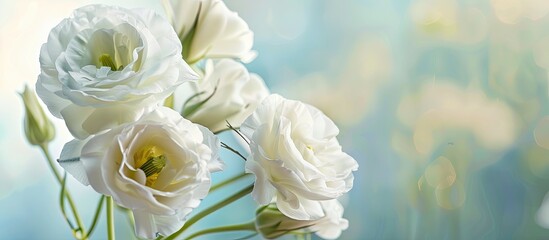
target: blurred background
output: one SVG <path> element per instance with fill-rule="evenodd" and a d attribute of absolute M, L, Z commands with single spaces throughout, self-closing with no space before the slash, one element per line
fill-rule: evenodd
<path fill-rule="evenodd" d="M 307 102 L 320 108 L 340 126 L 340 141 L 344 149 L 359 162 L 360 168 L 355 174 L 355 187 L 343 200 L 346 206 L 345 216 L 350 222 L 349 228 L 340 239 L 549 239 L 549 203 L 543 204 L 549 185 L 549 88 L 548 84 L 549 52 L 549 0 L 405 0 L 376 1 L 282 0 L 225 0 L 226 4 L 246 20 L 255 34 L 255 49 L 259 54 L 256 60 L 247 65 L 250 71 L 261 75 L 273 92 Z M 38 57 L 40 45 L 46 41 L 49 30 L 78 7 L 90 3 L 114 3 L 110 1 L 57 0 L 43 1 L 0 1 L 0 190 L 0 234 L 10 239 L 71 239 L 71 234 L 59 211 L 59 188 L 38 149 L 30 146 L 25 140 L 22 128 L 23 106 L 17 94 L 26 83 L 33 87 L 39 71 Z M 253 200 L 246 198 L 199 223 L 193 229 L 253 219 Z M 82 187 L 73 179 L 69 179 L 69 185 L 87 225 L 91 219 L 99 196 L 90 187 Z M 229 170 L 213 177 L 215 182 L 242 170 L 242 162 L 231 154 L 223 153 Z M 50 147 L 53 155 L 58 156 L 63 144 L 71 138 L 61 121 L 57 120 L 57 137 Z M 163 15 L 163 8 L 159 1 L 141 0 L 116 1 L 119 6 L 152 8 Z M 124 214 L 118 211 L 116 218 L 118 239 L 129 239 L 132 231 Z M 105 222 L 103 216 L 92 239 L 105 239 Z M 211 205 L 235 186 L 206 199 L 200 207 Z M 202 239 L 236 239 L 245 233 L 206 236 Z M 221 136 L 227 140 L 233 137 L 229 134 Z"/>

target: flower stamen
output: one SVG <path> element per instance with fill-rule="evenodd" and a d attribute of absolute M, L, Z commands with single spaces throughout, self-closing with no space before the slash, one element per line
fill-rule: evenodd
<path fill-rule="evenodd" d="M 165 166 L 166 164 L 166 157 L 163 155 L 159 155 L 161 156 L 151 157 L 139 168 L 145 172 L 146 177 L 150 177 L 154 174 L 156 174 L 160 173 Z"/>
<path fill-rule="evenodd" d="M 136 161 L 138 168 L 142 170 L 145 174 L 146 178 L 146 183 L 145 185 L 150 187 L 154 184 L 158 177 L 160 173 L 167 164 L 167 159 L 165 155 L 160 153 L 159 154 L 160 150 L 156 149 L 158 148 L 154 146 L 145 148 L 141 151 L 136 154 Z"/>

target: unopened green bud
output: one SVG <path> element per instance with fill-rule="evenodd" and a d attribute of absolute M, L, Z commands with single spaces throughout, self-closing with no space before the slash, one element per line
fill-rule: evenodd
<path fill-rule="evenodd" d="M 308 221 L 304 220 L 296 220 L 288 217 L 279 211 L 275 203 L 270 204 L 259 208 L 256 212 L 256 217 L 255 222 L 257 231 L 261 233 L 263 237 L 269 239 L 273 239 L 289 233 L 304 233 L 296 231 L 310 227 L 317 221 L 312 220 Z"/>
<path fill-rule="evenodd" d="M 54 138 L 55 134 L 55 129 L 52 123 L 47 117 L 44 112 L 34 92 L 26 86 L 25 87 L 24 91 L 20 94 L 22 98 L 25 108 L 24 129 L 27 139 L 31 144 L 36 145 L 40 145 L 49 142 Z"/>

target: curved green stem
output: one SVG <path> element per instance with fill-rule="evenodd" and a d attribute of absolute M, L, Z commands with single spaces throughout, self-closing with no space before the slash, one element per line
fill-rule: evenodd
<path fill-rule="evenodd" d="M 205 209 L 194 216 L 187 221 L 178 231 L 164 239 L 168 240 L 172 240 L 174 239 L 195 223 L 201 219 L 223 207 L 247 195 L 252 192 L 254 184 L 250 184 L 250 185 L 236 193 L 228 197 L 220 202 Z"/>
<path fill-rule="evenodd" d="M 60 202 L 59 203 L 61 212 L 64 218 L 69 226 L 73 231 L 73 234 L 76 238 L 76 232 L 79 231 L 78 229 L 74 227 L 74 226 L 68 217 L 65 210 L 65 206 L 64 202 L 65 198 L 66 176 L 67 175 L 65 172 L 61 185 L 61 189 L 59 199 Z"/>
<path fill-rule="evenodd" d="M 234 225 L 224 226 L 212 228 L 199 231 L 185 238 L 186 240 L 190 240 L 194 238 L 199 236 L 208 234 L 224 232 L 235 231 L 256 231 L 255 227 L 255 223 L 253 221 L 251 222 Z"/>
<path fill-rule="evenodd" d="M 64 189 L 65 198 L 66 198 L 68 202 L 77 224 L 79 231 L 82 237 L 81 239 L 87 239 L 87 233 L 85 229 L 82 221 L 72 197 L 67 189 Z M 53 173 L 59 184 L 63 185 L 63 178 L 55 166 L 54 161 L 51 156 L 48 149 L 47 145 L 43 144 L 39 145 L 39 146 L 46 158 L 48 162 L 50 168 Z"/>
<path fill-rule="evenodd" d="M 87 238 L 90 236 L 95 228 L 96 225 L 103 205 L 104 199 L 105 201 L 105 196 L 103 195 L 100 199 L 96 209 L 96 211 L 90 227 L 86 237 Z"/>
<path fill-rule="evenodd" d="M 213 192 L 218 189 L 227 185 L 244 177 L 250 174 L 246 173 L 244 173 L 244 172 L 240 174 L 232 177 L 219 183 L 212 186 L 209 191 L 210 193 Z"/>
<path fill-rule="evenodd" d="M 115 239 L 114 224 L 114 217 L 113 204 L 113 200 L 111 196 L 107 196 L 107 208 L 106 206 L 107 212 L 107 224 L 108 240 L 113 240 Z"/>

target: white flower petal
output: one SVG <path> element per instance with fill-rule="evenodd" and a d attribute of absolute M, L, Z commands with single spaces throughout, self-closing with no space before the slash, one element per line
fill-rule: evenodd
<path fill-rule="evenodd" d="M 152 239 L 157 237 L 157 232 L 158 232 L 154 218 L 152 214 L 142 211 L 137 210 L 133 210 L 133 215 L 135 222 L 135 232 L 137 236 L 143 238 Z"/>
<path fill-rule="evenodd" d="M 267 197 L 272 197 L 263 192 L 269 193 L 274 186 L 276 194 L 276 204 L 279 210 L 290 218 L 301 220 L 314 220 L 322 218 L 324 213 L 320 202 L 335 199 L 349 191 L 353 185 L 353 173 L 359 166 L 353 158 L 341 151 L 341 147 L 336 138 L 339 131 L 332 121 L 314 107 L 297 101 L 287 100 L 277 95 L 271 95 L 262 102 L 251 116 L 247 118 L 239 129 L 250 141 L 251 157 L 246 164 L 246 171 L 254 173 L 257 179 L 254 189 L 254 197 L 259 204 L 267 204 Z"/>
<path fill-rule="evenodd" d="M 256 202 L 262 205 L 269 204 L 273 199 L 275 195 L 275 190 L 271 183 L 268 181 L 268 177 L 265 172 L 256 162 L 252 161 L 246 161 L 246 172 L 255 174 L 256 179 L 254 184 L 254 188 L 252 192 L 252 196 Z"/>
<path fill-rule="evenodd" d="M 299 220 L 316 220 L 321 218 L 325 216 L 324 212 L 321 205 L 319 201 L 314 201 L 301 198 L 295 196 L 282 196 L 279 191 L 276 204 L 279 210 L 285 215 L 291 218 Z"/>
<path fill-rule="evenodd" d="M 249 74 L 245 66 L 235 60 L 229 59 L 225 59 L 217 61 L 207 61 L 204 76 L 195 87 L 195 93 L 204 92 L 200 96 L 189 101 L 188 105 L 193 105 L 209 99 L 204 103 L 195 112 L 185 117 L 194 122 L 204 126 L 215 132 L 227 129 L 227 121 L 234 127 L 239 127 L 244 120 L 254 111 L 257 106 L 264 98 L 268 96 L 269 92 L 262 79 L 257 74 Z"/>
<path fill-rule="evenodd" d="M 342 218 L 344 210 L 343 206 L 339 202 L 338 200 L 322 201 L 321 203 L 323 209 L 327 215 L 312 226 L 308 228 L 320 237 L 326 239 L 336 239 L 340 236 L 342 231 L 347 229 L 349 224 L 347 219 Z"/>
<path fill-rule="evenodd" d="M 179 37 L 182 42 L 192 35 L 192 39 L 188 40 L 189 44 L 183 47 L 189 49 L 184 49 L 184 58 L 189 62 L 196 62 L 203 58 L 243 58 L 250 61 L 252 54 L 251 50 L 253 43 L 253 34 L 250 30 L 246 22 L 235 13 L 228 9 L 224 2 L 219 0 L 171 0 L 166 7 L 167 13 L 171 17 L 173 25 Z"/>
<path fill-rule="evenodd" d="M 62 167 L 70 174 L 76 179 L 84 185 L 89 185 L 89 181 L 87 177 L 85 168 L 80 159 L 81 150 L 87 141 L 75 139 L 66 143 L 63 148 L 58 161 L 61 167 Z"/>
<path fill-rule="evenodd" d="M 204 143 L 209 146 L 210 146 L 211 150 L 211 155 L 212 153 L 209 163 L 208 161 L 208 165 L 210 172 L 213 172 L 222 171 L 224 167 L 224 164 L 219 155 L 219 152 L 220 142 L 219 138 L 215 135 L 208 129 L 200 125 L 196 125 L 201 131 L 204 137 Z"/>

